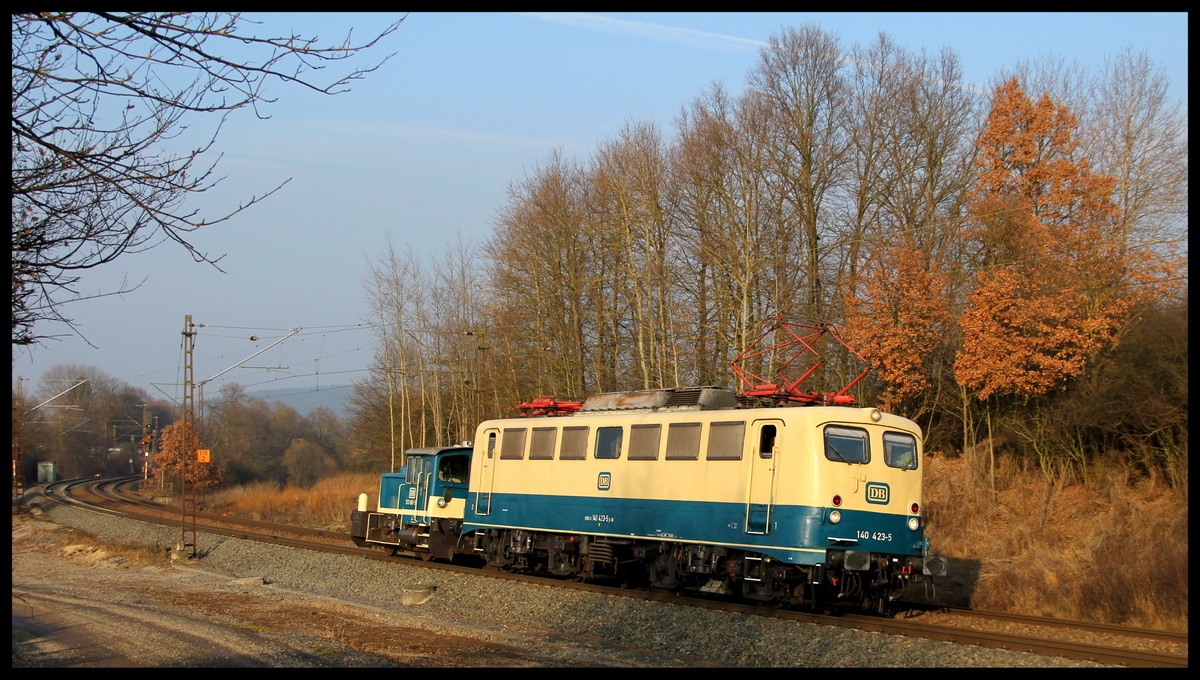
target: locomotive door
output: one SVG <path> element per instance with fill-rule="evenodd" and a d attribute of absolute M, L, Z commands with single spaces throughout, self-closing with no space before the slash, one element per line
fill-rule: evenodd
<path fill-rule="evenodd" d="M 745 533 L 760 535 L 769 534 L 771 514 L 778 463 L 783 424 L 782 420 L 758 420 L 753 423 L 751 440 L 752 446 L 748 485 L 745 524 Z"/>
<path fill-rule="evenodd" d="M 486 431 L 485 448 L 481 463 L 481 471 L 475 510 L 476 515 L 490 515 L 491 505 L 491 495 L 494 477 L 495 464 L 498 460 L 498 446 L 499 430 L 490 429 Z"/>

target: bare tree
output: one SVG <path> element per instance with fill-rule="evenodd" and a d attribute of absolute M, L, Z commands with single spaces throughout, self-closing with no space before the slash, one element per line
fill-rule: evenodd
<path fill-rule="evenodd" d="M 771 181 L 779 184 L 789 205 L 787 230 L 799 235 L 807 295 L 802 312 L 813 318 L 823 318 L 826 303 L 822 271 L 823 258 L 828 249 L 820 243 L 827 228 L 830 195 L 843 182 L 851 141 L 847 132 L 850 93 L 844 66 L 846 56 L 836 36 L 813 25 L 806 25 L 798 29 L 786 28 L 771 37 L 762 52 L 760 64 L 749 75 L 751 90 L 762 94 L 770 103 L 773 127 L 770 139 Z M 791 240 L 780 238 L 781 245 Z"/>
<path fill-rule="evenodd" d="M 583 395 L 597 383 L 604 384 L 604 355 L 612 349 L 606 340 L 604 322 L 610 315 L 604 289 L 609 272 L 596 243 L 597 235 L 584 224 L 584 173 L 574 161 L 565 158 L 556 150 L 523 180 L 510 186 L 508 203 L 500 209 L 495 236 L 484 246 L 491 260 L 488 276 L 496 307 L 488 311 L 505 340 L 502 351 L 514 381 L 546 394 Z"/>
<path fill-rule="evenodd" d="M 184 206 L 187 195 L 209 191 L 221 180 L 214 175 L 215 164 L 200 159 L 214 145 L 216 131 L 205 145 L 179 156 L 165 146 L 182 133 L 191 114 L 215 114 L 221 117 L 248 106 L 265 119 L 261 106 L 272 101 L 263 90 L 270 81 L 292 82 L 324 94 L 344 93 L 350 83 L 377 69 L 386 59 L 322 85 L 310 77 L 326 63 L 349 59 L 395 31 L 403 19 L 390 25 L 368 42 L 320 46 L 316 39 L 297 36 L 258 37 L 236 13 L 63 13 L 41 12 L 12 15 L 12 120 L 13 198 L 12 207 L 13 345 L 29 345 L 43 338 L 33 327 L 40 321 L 72 322 L 60 311 L 65 302 L 87 298 L 73 288 L 82 271 L 171 240 L 185 247 L 196 261 L 214 264 L 221 259 L 199 251 L 189 241 L 191 231 L 227 220 L 275 191 L 248 198 L 232 212 L 208 217 Z"/>
<path fill-rule="evenodd" d="M 694 101 L 677 120 L 680 141 L 675 157 L 679 199 L 679 237 L 683 245 L 684 291 L 694 315 L 695 333 L 694 373 L 701 384 L 712 384 L 724 378 L 724 364 L 749 343 L 760 320 L 775 309 L 764 309 L 772 300 L 761 294 L 765 282 L 787 274 L 779 269 L 777 203 L 769 193 L 766 139 L 771 118 L 768 100 L 753 93 L 733 102 L 719 86 L 714 86 L 710 92 Z"/>
<path fill-rule="evenodd" d="M 657 127 L 646 123 L 628 123 L 614 141 L 603 144 L 598 151 L 590 177 L 592 204 L 589 213 L 609 242 L 609 255 L 615 258 L 623 275 L 613 282 L 611 290 L 620 298 L 629 320 L 630 364 L 636 366 L 637 380 L 644 389 L 677 384 L 677 379 L 672 375 L 667 312 L 669 305 L 667 258 L 670 241 L 669 204 L 666 151 Z"/>
<path fill-rule="evenodd" d="M 840 242 L 844 244 L 838 283 L 851 296 L 856 294 L 861 269 L 870 250 L 867 241 L 868 232 L 882 222 L 881 210 L 888 194 L 893 191 L 899 178 L 889 162 L 888 151 L 890 139 L 896 135 L 895 113 L 896 105 L 903 95 L 904 52 L 885 35 L 881 34 L 878 41 L 867 48 L 856 48 L 852 55 L 856 65 L 849 83 L 852 92 L 849 127 L 851 148 L 848 158 L 846 201 L 838 227 Z"/>
<path fill-rule="evenodd" d="M 1122 210 L 1121 236 L 1127 250 L 1140 250 L 1145 257 L 1166 262 L 1154 267 L 1169 272 L 1176 271 L 1181 263 L 1175 258 L 1186 248 L 1188 203 L 1188 124 L 1185 104 L 1169 96 L 1169 81 L 1161 66 L 1156 66 L 1144 52 L 1136 53 L 1127 49 L 1115 57 L 1106 59 L 1105 69 L 1089 92 L 1093 98 L 1091 112 L 1083 121 L 1085 140 L 1099 170 L 1113 176 L 1117 182 L 1114 200 Z"/>
<path fill-rule="evenodd" d="M 456 242 L 448 243 L 442 261 L 431 266 L 410 250 L 400 257 L 390 239 L 385 252 L 369 260 L 363 282 L 377 339 L 371 377 L 357 383 L 352 405 L 358 464 L 370 466 L 384 462 L 389 467 L 401 461 L 393 455 L 418 446 L 450 444 L 471 439 L 485 403 L 492 401 L 481 392 L 488 330 L 485 325 L 483 304 L 477 299 L 482 277 L 474 245 L 460 236 Z"/>

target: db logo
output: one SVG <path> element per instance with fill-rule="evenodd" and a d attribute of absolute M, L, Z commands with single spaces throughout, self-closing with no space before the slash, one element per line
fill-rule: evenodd
<path fill-rule="evenodd" d="M 598 477 L 598 490 L 603 491 L 609 490 L 611 486 L 611 473 L 607 472 L 601 472 Z"/>
<path fill-rule="evenodd" d="M 870 482 L 866 486 L 866 499 L 868 503 L 877 504 L 885 504 L 889 503 L 890 493 L 888 485 L 881 483 Z"/>

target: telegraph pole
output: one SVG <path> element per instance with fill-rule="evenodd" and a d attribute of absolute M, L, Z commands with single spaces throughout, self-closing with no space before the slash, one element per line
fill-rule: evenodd
<path fill-rule="evenodd" d="M 181 543 L 183 548 L 188 550 L 188 557 L 195 558 L 197 553 L 196 526 L 197 498 L 197 484 L 194 478 L 197 444 L 195 438 L 196 428 L 194 407 L 193 354 L 196 334 L 191 315 L 185 315 L 185 325 L 182 334 L 184 338 L 184 384 L 182 417 L 184 446 L 183 455 L 183 471 L 181 475 Z"/>
<path fill-rule="evenodd" d="M 199 430 L 195 410 L 194 393 L 197 386 L 201 387 L 222 375 L 242 365 L 301 331 L 301 327 L 289 329 L 289 333 L 243 360 L 198 383 L 194 382 L 194 366 L 193 355 L 197 325 L 193 324 L 191 315 L 185 315 L 184 340 L 184 393 L 183 397 L 184 459 L 184 471 L 181 482 L 182 508 L 182 533 L 181 542 L 183 548 L 191 547 L 188 557 L 197 558 L 196 526 L 197 496 L 200 477 L 197 465 L 210 463 L 210 450 L 200 448 Z"/>
<path fill-rule="evenodd" d="M 17 397 L 13 404 L 12 429 L 13 469 L 13 499 L 12 510 L 14 514 L 20 514 L 24 512 L 24 490 L 25 484 L 23 442 L 24 416 L 24 401 L 22 385 L 22 378 L 18 376 Z"/>

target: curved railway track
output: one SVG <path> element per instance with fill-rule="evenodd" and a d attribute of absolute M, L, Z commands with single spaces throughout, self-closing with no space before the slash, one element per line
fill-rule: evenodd
<path fill-rule="evenodd" d="M 1135 667 L 1187 667 L 1187 634 L 1015 615 L 952 609 L 936 610 L 962 622 L 954 625 L 926 623 L 910 618 L 885 618 L 848 614 L 834 616 L 753 605 L 698 599 L 668 593 L 556 580 L 550 581 L 559 587 L 636 598 L 890 634 L 921 637 L 936 640 Z M 355 555 L 371 559 L 411 563 L 414 558 L 390 556 L 377 549 L 356 547 L 345 534 L 201 512 L 197 514 L 197 528 L 209 533 L 305 549 Z M 56 501 L 131 519 L 165 525 L 181 525 L 180 511 L 130 496 L 125 489 L 141 481 L 140 476 L 74 479 L 46 486 L 45 494 Z M 426 567 L 479 574 L 485 576 L 547 585 L 547 578 L 436 562 L 421 562 Z M 1181 654 L 1130 648 L 1114 639 L 1148 639 L 1182 650 Z M 1105 640 L 1104 644 L 1067 639 L 1054 639 L 1045 629 L 1067 629 L 1073 638 L 1090 633 Z M 984 626 L 1018 624 L 1032 631 L 1020 634 L 973 629 L 972 622 Z"/>

